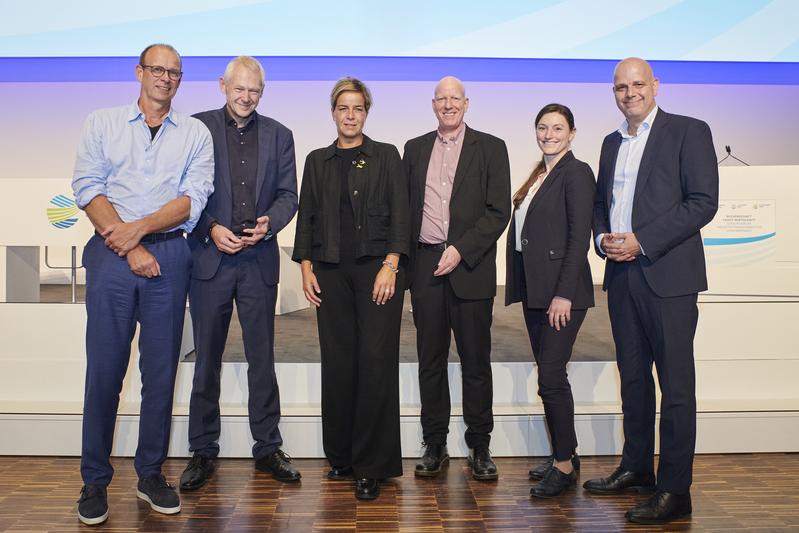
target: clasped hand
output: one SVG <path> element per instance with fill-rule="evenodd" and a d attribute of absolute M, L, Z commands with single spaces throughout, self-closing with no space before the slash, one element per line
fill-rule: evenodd
<path fill-rule="evenodd" d="M 631 261 L 641 254 L 641 247 L 634 233 L 630 232 L 620 232 L 616 233 L 605 233 L 601 241 L 602 247 L 608 259 L 617 262 L 622 262 Z"/>

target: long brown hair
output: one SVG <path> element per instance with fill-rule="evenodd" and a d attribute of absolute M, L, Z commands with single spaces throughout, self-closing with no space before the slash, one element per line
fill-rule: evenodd
<path fill-rule="evenodd" d="M 542 157 L 526 180 L 513 196 L 513 201 L 514 209 L 518 209 L 519 205 L 523 202 L 533 184 L 542 174 L 546 172 L 546 167 L 544 159 L 542 154 Z M 536 128 L 543 116 L 549 113 L 559 113 L 565 118 L 571 131 L 575 129 L 574 117 L 569 108 L 561 104 L 556 103 L 552 103 L 543 107 L 538 113 L 534 123 Z"/>

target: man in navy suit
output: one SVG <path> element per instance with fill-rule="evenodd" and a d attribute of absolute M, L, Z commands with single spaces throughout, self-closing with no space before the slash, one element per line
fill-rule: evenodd
<path fill-rule="evenodd" d="M 700 229 L 712 219 L 718 207 L 718 169 L 709 125 L 693 118 L 666 113 L 654 102 L 660 85 L 647 61 L 629 57 L 615 67 L 613 86 L 616 102 L 626 120 L 619 129 L 606 137 L 602 145 L 593 220 L 597 254 L 607 259 L 603 287 L 608 293 L 608 304 L 620 375 L 625 443 L 620 466 L 608 477 L 588 480 L 583 487 L 594 494 L 616 494 L 624 491 L 655 492 L 647 501 L 626 512 L 628 521 L 658 525 L 691 513 L 690 489 L 696 436 L 696 409 L 693 341 L 698 319 L 697 293 L 708 288 Z M 655 387 L 651 369 L 654 362 L 661 390 L 660 457 L 656 478 L 654 472 Z"/>
<path fill-rule="evenodd" d="M 242 56 L 230 61 L 219 85 L 226 98 L 225 107 L 195 115 L 212 131 L 215 159 L 215 190 L 189 239 L 193 262 L 189 295 L 196 353 L 196 359 L 189 418 L 189 444 L 193 455 L 181 478 L 181 490 L 194 490 L 206 483 L 214 469 L 214 460 L 219 453 L 220 419 L 219 399 L 221 362 L 235 300 L 242 329 L 245 353 L 248 364 L 249 418 L 256 469 L 270 473 L 279 481 L 297 481 L 301 476 L 281 449 L 279 392 L 274 366 L 274 317 L 279 269 L 277 233 L 289 223 L 297 209 L 295 154 L 292 132 L 276 121 L 255 112 L 264 89 L 264 70 L 256 59 Z"/>

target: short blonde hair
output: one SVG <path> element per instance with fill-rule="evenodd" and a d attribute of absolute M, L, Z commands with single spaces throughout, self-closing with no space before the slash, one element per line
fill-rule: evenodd
<path fill-rule="evenodd" d="M 332 89 L 330 97 L 331 110 L 335 110 L 336 104 L 338 99 L 342 93 L 351 91 L 361 93 L 363 97 L 365 110 L 368 113 L 370 109 L 372 101 L 371 93 L 365 84 L 359 79 L 352 77 L 346 77 L 338 80 Z"/>
<path fill-rule="evenodd" d="M 248 56 L 240 56 L 231 60 L 226 67 L 223 76 L 224 83 L 229 83 L 230 78 L 233 74 L 234 69 L 238 66 L 240 66 L 260 76 L 261 82 L 261 87 L 265 87 L 265 72 L 263 67 L 259 61 L 252 57 Z"/>

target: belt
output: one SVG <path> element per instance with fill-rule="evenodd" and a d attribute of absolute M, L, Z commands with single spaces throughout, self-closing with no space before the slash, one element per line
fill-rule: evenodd
<path fill-rule="evenodd" d="M 183 230 L 176 230 L 171 232 L 159 233 L 154 233 L 146 235 L 140 239 L 140 243 L 152 244 L 169 240 L 174 238 L 183 237 Z M 102 237 L 99 233 L 95 231 L 95 234 Z"/>
<path fill-rule="evenodd" d="M 170 240 L 174 238 L 183 237 L 183 230 L 176 230 L 171 232 L 159 233 L 154 233 L 145 235 L 140 241 L 142 243 L 152 244 L 165 241 Z"/>
<path fill-rule="evenodd" d="M 435 251 L 442 252 L 446 249 L 447 243 L 445 242 L 433 244 L 418 242 L 416 247 L 419 249 L 431 250 Z"/>

